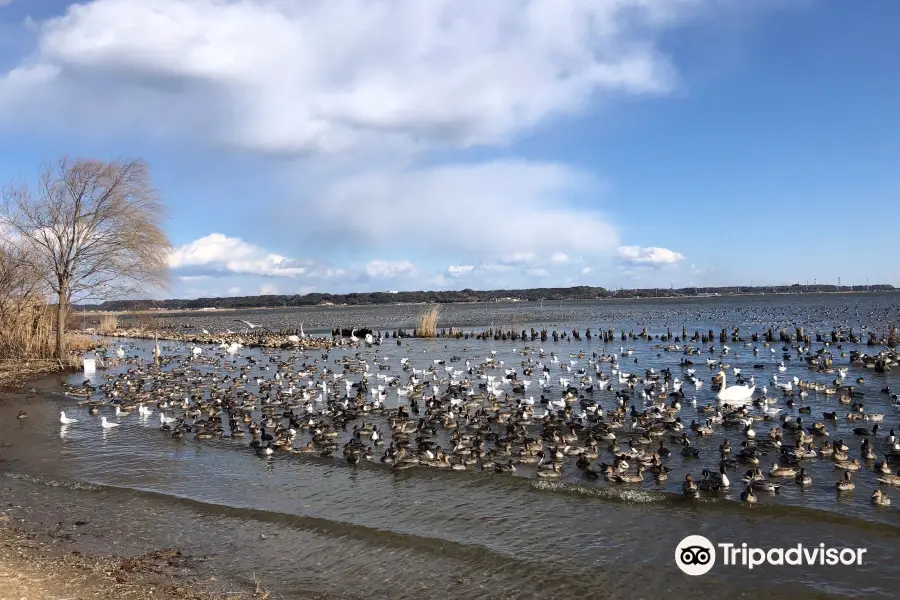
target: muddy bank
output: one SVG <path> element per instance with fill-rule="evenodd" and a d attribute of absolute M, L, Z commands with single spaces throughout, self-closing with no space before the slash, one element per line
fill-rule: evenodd
<path fill-rule="evenodd" d="M 0 360 L 0 393 L 7 392 L 14 392 L 22 389 L 28 382 L 40 379 L 52 374 L 76 372 L 80 367 L 62 365 L 56 359 L 39 360 L 35 359 L 25 360 L 11 359 L 7 360 Z"/>
<path fill-rule="evenodd" d="M 277 590 L 278 582 L 267 575 L 264 563 L 250 573 L 236 574 L 227 567 L 232 554 L 253 552 L 254 541 L 236 539 L 232 523 L 174 505 L 161 505 L 138 494 L 106 489 L 83 482 L 53 480 L 13 470 L 18 462 L 9 457 L 10 444 L 0 444 L 0 599 L 89 599 L 158 598 L 164 600 L 230 600 L 325 599 L 310 590 Z M 218 551 L 211 554 L 209 542 L 214 538 Z"/>
<path fill-rule="evenodd" d="M 196 560 L 173 549 L 164 549 L 133 557 L 123 558 L 91 556 L 63 550 L 65 533 L 58 530 L 37 531 L 32 527 L 11 526 L 6 518 L 0 517 L 4 522 L 0 534 L 0 598 L 32 599 L 51 598 L 105 599 L 138 598 L 154 597 L 164 600 L 215 600 L 227 598 L 261 599 L 270 597 L 262 586 L 252 591 L 242 592 L 215 591 L 211 589 L 218 582 L 203 580 L 192 573 L 192 563 Z"/>
<path fill-rule="evenodd" d="M 240 583 L 218 577 L 204 567 L 208 557 L 192 555 L 178 547 L 153 548 L 153 539 L 147 539 L 144 548 L 133 546 L 130 553 L 120 555 L 99 551 L 104 545 L 103 508 L 90 501 L 90 495 L 70 490 L 68 501 L 56 492 L 60 486 L 37 481 L 20 474 L 4 472 L 0 480 L 0 571 L 0 598 L 74 598 L 83 599 L 158 598 L 164 600 L 217 600 L 221 599 L 258 600 L 276 597 L 268 592 L 261 581 Z"/>

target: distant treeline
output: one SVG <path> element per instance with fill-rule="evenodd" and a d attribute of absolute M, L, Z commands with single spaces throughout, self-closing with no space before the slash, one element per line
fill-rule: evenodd
<path fill-rule="evenodd" d="M 477 291 L 470 289 L 455 291 L 420 291 L 337 294 L 312 293 L 304 295 L 269 295 L 217 298 L 154 300 L 125 300 L 109 301 L 99 304 L 77 306 L 81 310 L 130 311 L 160 309 L 177 310 L 192 310 L 208 308 L 229 309 L 295 307 L 325 305 L 376 305 L 406 303 L 457 303 L 461 302 L 546 301 L 608 299 L 615 298 L 658 298 L 706 295 L 779 294 L 830 292 L 870 292 L 895 291 L 895 286 L 885 284 L 860 286 L 809 285 L 794 284 L 790 286 L 693 287 L 676 289 L 656 288 L 621 290 L 610 290 L 600 287 L 581 286 L 566 288 L 545 288 Z"/>

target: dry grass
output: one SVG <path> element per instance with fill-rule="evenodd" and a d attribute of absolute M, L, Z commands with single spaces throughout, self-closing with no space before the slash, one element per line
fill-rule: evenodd
<path fill-rule="evenodd" d="M 66 347 L 69 353 L 79 354 L 96 349 L 100 344 L 94 339 L 87 335 L 80 334 L 66 333 Z"/>
<path fill-rule="evenodd" d="M 55 348 L 54 328 L 55 312 L 42 302 L 26 297 L 17 302 L 4 303 L 5 305 L 0 313 L 0 358 L 49 358 L 54 356 Z"/>
<path fill-rule="evenodd" d="M 119 323 L 119 318 L 117 314 L 104 314 L 100 317 L 99 326 L 100 333 L 106 334 L 113 333 L 118 329 Z"/>
<path fill-rule="evenodd" d="M 440 305 L 434 305 L 429 308 L 420 316 L 416 333 L 418 337 L 432 338 L 437 336 L 438 322 L 440 311 Z"/>

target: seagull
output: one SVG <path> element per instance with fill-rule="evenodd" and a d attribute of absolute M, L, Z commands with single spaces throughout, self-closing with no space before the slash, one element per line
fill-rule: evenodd
<path fill-rule="evenodd" d="M 64 425 L 76 423 L 78 422 L 78 420 L 73 418 L 70 418 L 66 416 L 64 411 L 60 411 L 60 423 L 64 424 Z"/>
<path fill-rule="evenodd" d="M 238 319 L 235 319 L 235 322 L 239 322 L 244 324 L 248 329 L 253 330 L 261 328 L 264 329 L 268 329 L 268 327 L 261 325 L 251 323 L 251 322 Z"/>
<path fill-rule="evenodd" d="M 113 428 L 119 426 L 119 423 L 110 423 L 104 415 L 101 420 L 101 426 L 105 429 Z"/>

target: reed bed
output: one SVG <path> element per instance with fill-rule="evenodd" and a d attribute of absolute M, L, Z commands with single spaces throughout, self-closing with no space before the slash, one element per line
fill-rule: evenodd
<path fill-rule="evenodd" d="M 100 317 L 99 326 L 100 333 L 109 334 L 115 332 L 119 326 L 119 316 L 116 314 L 105 314 Z"/>
<path fill-rule="evenodd" d="M 417 337 L 430 338 L 437 337 L 438 323 L 440 312 L 440 305 L 435 305 L 427 309 L 421 316 L 420 316 L 416 333 Z"/>
<path fill-rule="evenodd" d="M 0 314 L 0 358 L 38 359 L 54 357 L 55 349 L 55 337 L 54 328 L 55 312 L 45 304 L 36 300 L 23 299 L 18 302 L 4 302 Z"/>

